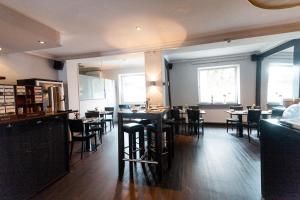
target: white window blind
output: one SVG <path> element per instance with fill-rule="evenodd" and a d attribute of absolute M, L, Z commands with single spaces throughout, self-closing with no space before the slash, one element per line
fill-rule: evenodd
<path fill-rule="evenodd" d="M 198 87 L 199 103 L 216 104 L 239 103 L 239 98 L 240 100 L 239 93 L 240 88 L 239 73 L 239 65 L 227 65 L 225 66 L 210 67 L 202 68 L 198 68 Z"/>
<path fill-rule="evenodd" d="M 146 93 L 145 78 L 145 74 L 143 73 L 131 73 L 129 74 L 120 74 L 119 77 L 119 94 L 120 102 L 123 104 L 137 104 L 144 103 L 146 100 Z"/>

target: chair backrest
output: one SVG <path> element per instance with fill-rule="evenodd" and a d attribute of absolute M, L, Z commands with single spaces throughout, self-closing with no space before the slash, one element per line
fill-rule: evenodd
<path fill-rule="evenodd" d="M 178 109 L 182 110 L 183 108 L 183 106 L 173 106 L 173 109 Z"/>
<path fill-rule="evenodd" d="M 271 118 L 281 118 L 283 114 L 284 110 L 285 112 L 285 107 L 273 107 L 272 110 Z"/>
<path fill-rule="evenodd" d="M 85 117 L 88 118 L 95 118 L 99 117 L 99 112 L 97 111 L 89 111 L 85 113 Z"/>
<path fill-rule="evenodd" d="M 189 106 L 189 109 L 195 110 L 199 110 L 199 106 Z"/>
<path fill-rule="evenodd" d="M 187 111 L 188 119 L 191 121 L 198 121 L 200 116 L 200 112 L 198 108 L 197 110 L 188 109 Z"/>
<path fill-rule="evenodd" d="M 83 122 L 81 119 L 68 119 L 68 122 L 70 130 L 73 136 L 74 131 L 75 132 L 79 132 L 83 133 L 84 129 Z"/>
<path fill-rule="evenodd" d="M 229 109 L 236 110 L 243 110 L 243 106 L 230 106 Z"/>
<path fill-rule="evenodd" d="M 252 109 L 252 106 L 246 106 L 247 108 L 247 110 L 254 109 L 261 109 L 261 107 L 259 106 L 254 106 Z"/>
<path fill-rule="evenodd" d="M 119 109 L 130 109 L 130 105 L 126 104 L 120 104 L 119 107 Z"/>
<path fill-rule="evenodd" d="M 114 111 L 114 107 L 105 107 L 105 111 Z"/>
<path fill-rule="evenodd" d="M 257 109 L 250 109 L 249 111 L 248 109 L 248 113 L 247 118 L 248 122 L 253 122 L 258 123 L 260 121 L 261 115 L 261 110 Z"/>
<path fill-rule="evenodd" d="M 174 121 L 178 121 L 180 118 L 180 113 L 179 109 L 171 109 L 170 114 L 171 112 L 171 118 L 174 119 L 176 120 Z"/>

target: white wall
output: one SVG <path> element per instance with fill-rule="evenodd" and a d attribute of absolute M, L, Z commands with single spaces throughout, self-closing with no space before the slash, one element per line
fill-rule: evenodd
<path fill-rule="evenodd" d="M 172 101 L 172 105 L 182 105 L 186 104 L 191 105 L 198 105 L 198 88 L 197 69 L 200 67 L 219 66 L 223 65 L 238 64 L 240 65 L 240 90 L 241 104 L 245 106 L 255 104 L 255 95 L 256 73 L 256 63 L 250 60 L 250 54 L 248 55 L 239 55 L 223 57 L 219 57 L 209 58 L 194 60 L 188 60 L 174 63 L 173 68 L 170 72 L 171 93 Z M 207 113 L 204 117 L 206 122 L 210 122 L 221 123 L 225 122 L 228 115 L 223 111 L 227 108 L 222 108 L 218 109 L 214 108 L 205 108 Z"/>
<path fill-rule="evenodd" d="M 15 54 L 1 55 L 0 58 L 0 76 L 5 76 L 7 80 L 1 80 L 0 83 L 3 84 L 16 84 L 16 80 L 20 79 L 37 78 L 45 79 L 58 80 L 58 71 L 52 68 L 53 63 L 50 60 L 32 55 L 27 54 L 23 53 L 13 53 Z"/>
<path fill-rule="evenodd" d="M 66 102 L 66 107 L 67 109 L 78 110 L 78 112 L 80 107 L 79 104 L 79 80 L 78 75 L 79 77 L 78 63 L 74 61 L 70 60 L 69 60 L 65 62 L 65 65 L 63 70 L 59 71 L 59 79 L 61 82 L 62 80 L 64 84 L 65 94 L 67 95 Z"/>
<path fill-rule="evenodd" d="M 59 71 L 59 80 L 64 81 L 65 90 L 65 94 L 68 94 L 67 103 L 67 108 L 69 109 L 78 110 L 83 117 L 86 110 L 91 110 L 97 107 L 102 110 L 105 106 L 114 106 L 115 102 L 111 103 L 114 100 L 109 100 L 109 103 L 106 99 L 100 100 L 90 100 L 80 101 L 79 96 L 79 80 L 78 75 L 79 77 L 78 60 L 68 60 L 65 64 L 64 70 Z M 119 74 L 145 72 L 144 67 L 139 67 L 137 68 L 123 68 L 111 70 L 106 70 L 101 72 L 101 76 L 102 78 L 114 80 L 115 82 L 113 86 L 116 90 L 116 100 L 118 106 L 118 78 Z M 112 93 L 110 96 L 114 96 Z"/>

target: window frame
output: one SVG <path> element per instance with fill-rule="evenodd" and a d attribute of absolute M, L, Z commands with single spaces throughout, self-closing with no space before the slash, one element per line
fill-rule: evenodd
<path fill-rule="evenodd" d="M 240 103 L 240 64 L 228 64 L 226 65 L 222 65 L 203 67 L 198 67 L 197 71 L 198 87 L 198 103 L 201 105 L 239 105 Z M 235 83 L 236 87 L 235 88 L 236 92 L 235 101 L 233 102 L 226 101 L 226 103 L 218 102 L 213 101 L 213 103 L 209 102 L 201 102 L 201 90 L 200 81 L 201 83 L 200 76 L 200 72 L 203 71 L 221 69 L 225 69 L 227 68 L 234 68 L 235 70 Z"/>
<path fill-rule="evenodd" d="M 146 80 L 145 73 L 143 72 L 139 73 L 128 73 L 120 74 L 118 75 L 119 89 L 119 104 L 144 104 L 146 100 L 146 95 L 145 97 L 145 101 L 141 102 L 125 102 L 124 99 L 123 90 L 122 77 L 135 76 L 139 75 L 140 76 L 144 76 Z M 145 80 L 144 86 L 145 84 L 145 95 L 146 93 L 146 82 Z"/>
<path fill-rule="evenodd" d="M 268 96 L 269 98 L 269 89 L 270 73 L 270 69 L 273 67 L 298 67 L 291 63 L 281 62 L 270 62 L 268 63 L 267 72 L 267 78 L 266 89 L 267 87 L 266 94 L 266 104 L 269 105 L 282 105 L 282 100 L 281 102 L 273 101 L 269 101 Z M 293 84 L 292 88 L 293 92 L 293 97 L 285 97 L 286 98 L 290 98 L 292 99 L 297 98 L 297 92 L 299 97 L 299 90 L 300 76 L 299 78 L 298 75 L 300 72 L 299 68 L 298 70 L 298 74 L 294 74 L 293 80 Z M 283 97 L 282 97 L 283 100 L 285 98 Z M 298 77 L 298 79 L 296 78 Z"/>

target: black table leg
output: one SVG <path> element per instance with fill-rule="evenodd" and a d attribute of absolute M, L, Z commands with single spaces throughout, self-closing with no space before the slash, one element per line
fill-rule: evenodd
<path fill-rule="evenodd" d="M 157 128 L 157 133 L 155 139 L 156 137 L 156 146 L 157 144 L 156 151 L 156 161 L 158 162 L 157 167 L 157 172 L 158 180 L 161 180 L 162 178 L 162 133 L 163 135 L 162 128 L 162 119 L 160 118 L 158 119 Z"/>
<path fill-rule="evenodd" d="M 125 161 L 123 160 L 124 156 L 124 135 L 122 130 L 123 124 L 123 119 L 121 115 L 122 114 L 118 114 L 118 157 L 119 173 L 119 180 L 122 180 L 123 175 L 124 171 Z"/>
<path fill-rule="evenodd" d="M 239 122 L 238 126 L 239 132 L 238 130 L 239 136 L 239 137 L 243 137 L 243 126 L 242 119 L 242 115 L 238 115 Z"/>

